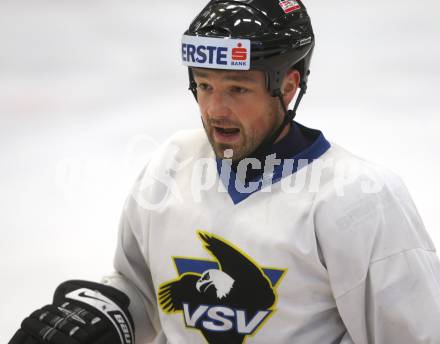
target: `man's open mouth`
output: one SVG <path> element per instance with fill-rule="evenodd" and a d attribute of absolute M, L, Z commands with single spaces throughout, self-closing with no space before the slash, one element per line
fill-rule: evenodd
<path fill-rule="evenodd" d="M 233 136 L 239 134 L 240 130 L 239 128 L 230 128 L 218 127 L 214 127 L 215 131 L 220 135 L 225 136 Z"/>

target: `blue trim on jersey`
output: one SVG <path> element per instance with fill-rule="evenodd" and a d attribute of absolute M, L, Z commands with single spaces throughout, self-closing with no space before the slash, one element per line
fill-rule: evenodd
<path fill-rule="evenodd" d="M 202 275 L 206 271 L 212 269 L 221 270 L 220 266 L 217 262 L 206 260 L 195 259 L 180 257 L 173 257 L 179 276 L 181 276 L 186 273 L 196 273 Z M 284 272 L 284 270 L 268 268 L 262 268 L 263 272 L 270 279 L 272 286 L 274 288 L 282 276 Z"/>
<path fill-rule="evenodd" d="M 174 261 L 178 271 L 179 276 L 180 276 L 186 273 L 191 272 L 195 273 L 202 274 L 207 270 L 214 269 L 220 269 L 220 268 L 217 262 L 205 260 L 200 260 L 185 258 L 173 257 Z"/>
<path fill-rule="evenodd" d="M 287 171 L 283 171 L 285 161 L 283 158 L 281 164 L 275 166 L 273 173 L 269 178 L 264 178 L 264 176 L 260 176 L 253 180 L 252 179 L 246 187 L 231 168 L 229 162 L 220 159 L 216 159 L 218 172 L 223 184 L 227 190 L 234 204 L 237 204 L 246 199 L 254 193 L 259 191 L 269 183 L 273 185 L 282 179 L 282 178 L 295 173 L 298 171 L 298 160 L 308 160 L 308 164 L 309 164 L 323 155 L 331 146 L 324 136 L 321 131 L 314 129 L 308 128 L 296 122 L 295 122 L 306 136 L 315 138 L 312 144 L 298 153 L 289 158 L 294 160 L 294 164 L 292 168 Z M 252 183 L 253 190 L 247 191 Z M 222 174 L 222 165 L 228 165 L 223 167 L 224 170 Z M 258 186 L 254 184 L 258 182 Z"/>

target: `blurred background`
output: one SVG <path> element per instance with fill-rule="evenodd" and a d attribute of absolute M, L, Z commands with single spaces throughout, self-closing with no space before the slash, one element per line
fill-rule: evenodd
<path fill-rule="evenodd" d="M 180 65 L 180 38 L 186 27 L 206 2 L 201 0 L 156 2 L 133 0 L 122 1 L 108 0 L 0 0 L 0 306 L 0 343 L 7 342 L 27 314 L 50 301 L 54 288 L 64 280 L 75 278 L 98 280 L 111 270 L 117 227 L 123 203 L 135 178 L 156 146 L 177 130 L 200 127 L 198 109 L 187 87 L 186 69 Z M 403 177 L 436 245 L 440 247 L 440 217 L 438 204 L 440 164 L 438 134 L 440 130 L 438 85 L 440 81 L 440 23 L 438 19 L 439 3 L 433 0 L 343 1 L 314 0 L 306 2 L 314 25 L 317 41 L 308 91 L 297 116 L 298 121 L 308 126 L 321 129 L 328 138 L 360 156 L 388 167 Z"/>

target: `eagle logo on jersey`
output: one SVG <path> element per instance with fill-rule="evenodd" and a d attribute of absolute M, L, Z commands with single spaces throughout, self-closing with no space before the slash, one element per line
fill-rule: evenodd
<path fill-rule="evenodd" d="M 207 251 L 214 257 L 216 261 L 177 257 L 173 257 L 179 276 L 175 279 L 164 283 L 159 287 L 158 298 L 160 307 L 166 314 L 183 313 L 186 328 L 199 329 L 209 344 L 218 344 L 222 343 L 235 344 L 243 343 L 247 336 L 255 334 L 274 312 L 277 298 L 276 289 L 286 270 L 263 268 L 258 265 L 253 259 L 229 242 L 215 235 L 205 232 L 199 231 L 198 235 Z"/>

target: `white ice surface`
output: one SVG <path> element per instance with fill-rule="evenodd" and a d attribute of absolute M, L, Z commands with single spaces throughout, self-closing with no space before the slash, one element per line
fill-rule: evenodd
<path fill-rule="evenodd" d="M 200 127 L 197 107 L 187 90 L 186 68 L 180 66 L 179 53 L 180 34 L 206 2 L 199 0 L 157 2 L 134 0 L 123 1 L 77 0 L 0 0 L 0 325 L 0 343 L 7 342 L 24 317 L 33 310 L 49 302 L 55 287 L 66 279 L 77 278 L 97 280 L 111 269 L 118 221 L 123 202 L 135 177 L 155 146 L 178 129 Z M 321 129 L 329 139 L 368 159 L 389 167 L 403 177 L 436 245 L 440 247 L 439 183 L 440 165 L 438 135 L 440 131 L 438 86 L 440 82 L 440 25 L 438 19 L 439 3 L 433 0 L 415 1 L 403 0 L 358 2 L 313 0 L 307 3 L 314 25 L 317 38 L 309 90 L 298 113 L 298 120 L 305 125 Z"/>

